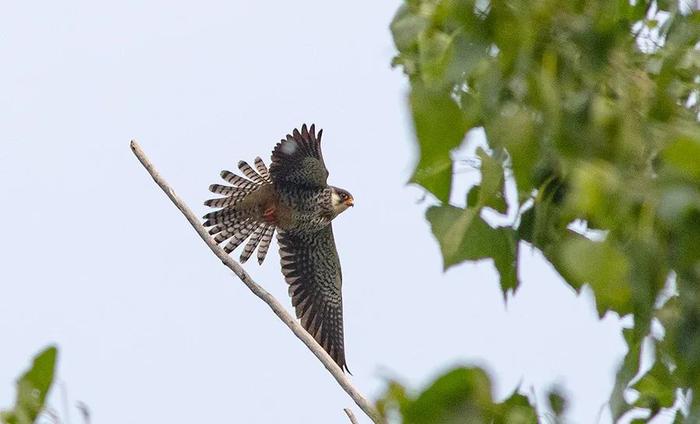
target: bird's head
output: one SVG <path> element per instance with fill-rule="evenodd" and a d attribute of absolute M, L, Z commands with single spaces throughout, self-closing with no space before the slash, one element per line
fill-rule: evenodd
<path fill-rule="evenodd" d="M 347 191 L 343 189 L 335 187 L 331 187 L 331 203 L 333 212 L 336 216 L 350 207 L 354 206 L 354 199 L 352 195 Z"/>

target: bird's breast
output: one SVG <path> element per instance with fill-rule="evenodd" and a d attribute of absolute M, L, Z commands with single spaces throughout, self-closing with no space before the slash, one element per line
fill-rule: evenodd
<path fill-rule="evenodd" d="M 284 230 L 315 231 L 322 229 L 329 224 L 331 220 L 327 208 L 324 203 L 324 192 L 320 189 L 316 190 L 299 188 L 297 189 L 278 189 L 277 201 L 279 228 Z"/>

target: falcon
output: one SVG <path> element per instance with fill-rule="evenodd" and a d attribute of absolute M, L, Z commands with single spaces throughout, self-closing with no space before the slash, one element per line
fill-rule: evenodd
<path fill-rule="evenodd" d="M 313 124 L 308 129 L 305 123 L 300 130 L 295 129 L 273 148 L 269 170 L 258 156 L 254 161 L 254 167 L 243 161 L 237 163 L 243 177 L 225 170 L 220 175 L 229 185 L 212 184 L 208 190 L 223 197 L 207 200 L 205 205 L 220 209 L 204 215 L 205 225 L 216 242 L 224 245 L 224 250 L 229 254 L 247 240 L 240 256 L 241 263 L 245 263 L 257 248 L 257 261 L 262 264 L 266 256 L 274 233 L 277 233 L 282 272 L 289 287 L 289 292 L 297 317 L 305 328 L 344 371 L 348 371 L 345 359 L 342 308 L 342 274 L 331 223 L 339 214 L 354 205 L 354 199 L 348 191 L 327 184 L 328 172 L 324 163 L 320 146 L 322 130 L 317 133 Z"/>

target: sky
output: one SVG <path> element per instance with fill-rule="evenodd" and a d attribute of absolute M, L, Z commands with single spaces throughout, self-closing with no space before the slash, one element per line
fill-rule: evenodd
<path fill-rule="evenodd" d="M 80 423 L 73 403 L 83 401 L 91 410 L 94 424 L 157 422 L 346 423 L 343 407 L 352 407 L 361 423 L 369 422 L 316 359 L 266 307 L 214 257 L 133 156 L 128 141 L 136 138 L 159 171 L 197 214 L 206 213 L 207 185 L 218 181 L 219 171 L 260 155 L 267 160 L 274 143 L 295 127 L 311 122 L 324 129 L 323 149 L 331 184 L 345 188 L 355 196 L 355 207 L 337 218 L 333 228 L 343 268 L 346 352 L 355 385 L 374 400 L 392 377 L 417 390 L 454 365 L 482 366 L 493 376 L 495 397 L 502 400 L 518 387 L 544 404 L 543 393 L 556 384 L 570 397 L 569 419 L 574 423 L 607 423 L 610 419 L 603 409 L 625 348 L 616 314 L 598 321 L 591 292 L 573 293 L 538 252 L 524 245 L 519 270 L 522 287 L 505 305 L 492 262 L 464 263 L 444 273 L 438 246 L 423 215 L 430 202 L 420 188 L 405 184 L 418 157 L 406 103 L 407 81 L 400 71 L 389 67 L 394 51 L 388 25 L 400 2 L 350 2 L 142 1 L 113 2 L 67 1 L 9 2 L 0 18 L 0 47 L 5 63 L 0 69 L 0 215 L 3 231 L 0 240 L 0 409 L 14 400 L 14 381 L 38 351 L 52 342 L 60 347 L 57 385 L 50 402 L 71 424 Z M 244 266 L 253 278 L 291 309 L 274 242 L 263 266 L 251 261 Z M 469 171 L 457 177 L 455 198 L 462 198 L 479 173 Z"/>

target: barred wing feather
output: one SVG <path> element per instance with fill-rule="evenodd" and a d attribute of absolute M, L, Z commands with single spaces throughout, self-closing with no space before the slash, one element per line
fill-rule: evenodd
<path fill-rule="evenodd" d="M 303 326 L 316 340 L 341 368 L 347 370 L 344 347 L 342 301 L 341 287 L 342 279 L 340 263 L 335 244 L 331 224 L 321 230 L 313 233 L 299 232 L 278 232 L 282 270 L 289 287 L 289 291 L 296 314 Z"/>
<path fill-rule="evenodd" d="M 304 124 L 301 130 L 294 129 L 293 133 L 288 135 L 277 144 L 273 150 L 269 172 L 273 182 L 277 184 L 296 185 L 311 188 L 326 188 L 328 172 L 323 161 L 320 145 L 322 130 L 316 134 L 314 124 L 309 128 Z"/>

